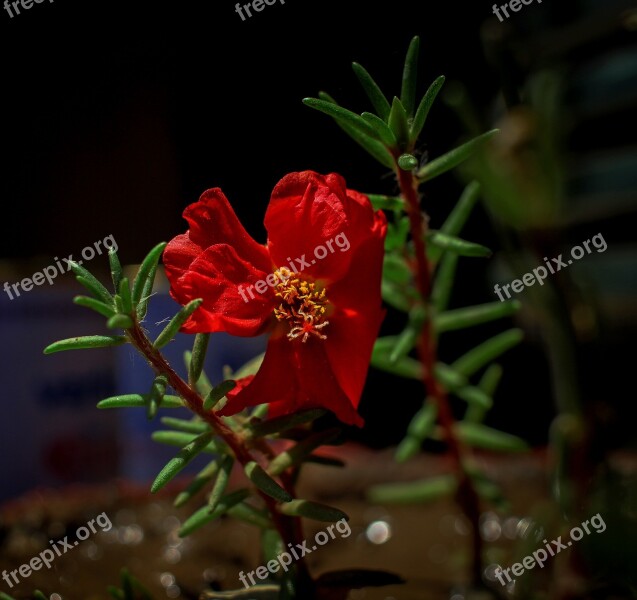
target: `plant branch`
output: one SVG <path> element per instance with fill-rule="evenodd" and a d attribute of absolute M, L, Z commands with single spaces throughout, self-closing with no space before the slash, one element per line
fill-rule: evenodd
<path fill-rule="evenodd" d="M 432 275 L 430 263 L 427 258 L 426 239 L 428 224 L 420 206 L 419 183 L 412 171 L 403 170 L 396 163 L 396 168 L 401 194 L 406 204 L 410 223 L 410 231 L 414 246 L 415 259 L 414 272 L 417 286 L 423 302 L 427 307 L 418 346 L 418 351 L 423 367 L 423 382 L 428 394 L 435 401 L 438 411 L 439 419 L 459 481 L 457 499 L 473 528 L 473 551 L 472 576 L 477 583 L 481 580 L 482 543 L 479 530 L 479 499 L 470 477 L 465 470 L 463 464 L 464 449 L 455 432 L 455 419 L 450 407 L 447 392 L 435 376 L 435 367 L 437 363 L 437 347 L 435 335 L 432 327 L 430 303 Z"/>
<path fill-rule="evenodd" d="M 146 359 L 155 372 L 166 376 L 169 384 L 186 403 L 189 409 L 208 423 L 214 432 L 229 446 L 236 458 L 244 467 L 249 463 L 255 460 L 245 445 L 244 440 L 225 424 L 222 419 L 211 410 L 206 412 L 203 407 L 204 401 L 194 389 L 176 373 L 160 352 L 154 347 L 139 324 L 135 322 L 134 327 L 128 330 L 127 333 L 132 343 Z M 300 537 L 302 531 L 299 518 L 282 515 L 277 508 L 277 502 L 262 491 L 257 489 L 268 509 L 274 524 L 283 540 L 284 546 L 303 541 Z M 301 581 L 309 580 L 309 572 L 302 556 L 296 563 Z M 294 495 L 290 481 L 286 480 L 284 484 L 288 492 Z"/>

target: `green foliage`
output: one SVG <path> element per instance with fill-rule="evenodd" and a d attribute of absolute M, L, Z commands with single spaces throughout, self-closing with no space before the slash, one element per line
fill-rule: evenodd
<path fill-rule="evenodd" d="M 389 116 L 391 108 L 387 99 L 376 83 L 366 69 L 357 63 L 353 63 L 352 67 L 363 88 L 373 105 L 380 118 L 386 122 Z"/>
<path fill-rule="evenodd" d="M 498 301 L 490 303 L 443 312 L 434 318 L 434 323 L 436 331 L 440 333 L 462 329 L 475 326 L 512 315 L 520 309 L 520 302 L 516 300 L 502 302 Z"/>
<path fill-rule="evenodd" d="M 349 520 L 347 514 L 340 510 L 335 508 L 311 501 L 299 499 L 300 500 L 294 500 L 280 507 L 280 512 L 287 515 L 303 517 L 318 521 L 327 522 L 335 522 L 341 520 Z"/>
<path fill-rule="evenodd" d="M 457 487 L 457 482 L 455 477 L 451 475 L 443 475 L 420 481 L 401 483 L 384 484 L 371 487 L 368 493 L 368 499 L 372 502 L 378 503 L 401 504 L 423 503 L 432 501 L 452 495 L 455 491 Z"/>
<path fill-rule="evenodd" d="M 147 407 L 150 399 L 150 394 L 129 394 L 127 395 L 115 396 L 102 400 L 97 404 L 97 408 L 101 409 L 122 408 L 128 408 Z M 181 398 L 177 396 L 166 395 L 162 397 L 159 407 L 164 408 L 183 408 L 184 404 Z"/>
<path fill-rule="evenodd" d="M 208 464 L 205 468 L 198 473 L 185 490 L 180 493 L 176 498 L 174 502 L 174 507 L 181 507 L 189 501 L 196 495 L 210 482 L 214 479 L 219 467 L 218 461 L 214 460 Z"/>
<path fill-rule="evenodd" d="M 371 137 L 365 133 L 358 127 L 351 124 L 346 120 L 341 118 L 335 117 L 334 119 L 338 126 L 346 133 L 357 143 L 379 162 L 390 169 L 393 168 L 393 158 L 391 154 L 383 144 L 383 143 L 377 140 L 375 134 Z M 321 100 L 331 103 L 338 107 L 336 102 L 331 97 L 324 93 L 320 93 Z M 316 108 L 310 104 L 311 108 Z"/>
<path fill-rule="evenodd" d="M 416 270 L 415 243 L 407 241 L 415 208 L 405 204 L 414 199 L 368 194 L 374 209 L 387 211 L 388 221 L 381 291 L 384 303 L 407 315 L 407 323 L 398 335 L 388 335 L 376 340 L 370 363 L 376 368 L 404 378 L 422 380 L 425 375 L 423 363 L 414 356 L 423 334 L 434 337 L 434 349 L 446 332 L 460 331 L 514 315 L 521 308 L 518 301 L 488 303 L 448 310 L 459 261 L 464 258 L 488 258 L 492 251 L 484 245 L 463 239 L 460 234 L 478 201 L 480 190 L 478 183 L 470 182 L 438 231 L 427 227 L 423 241 L 427 251 L 428 282 L 416 288 L 416 280 L 422 275 Z M 480 151 L 499 131 L 493 130 L 479 135 L 431 161 L 419 166 L 418 154 L 419 138 L 431 109 L 445 81 L 443 76 L 436 78 L 417 105 L 416 100 L 419 40 L 416 36 L 410 43 L 404 65 L 400 97 L 394 96 L 391 103 L 366 69 L 354 62 L 354 71 L 377 114 L 366 112 L 360 115 L 337 106 L 326 93 L 320 97 L 332 107 L 305 99 L 306 104 L 323 111 L 341 122 L 341 127 L 353 137 L 381 162 L 393 170 L 401 182 L 406 178 L 417 187 L 454 169 Z M 455 360 L 452 365 L 437 363 L 433 373 L 439 393 L 455 395 L 467 404 L 464 420 L 455 424 L 454 434 L 467 446 L 505 452 L 525 450 L 526 444 L 516 437 L 484 426 L 481 422 L 493 404 L 493 398 L 503 370 L 492 362 L 521 341 L 522 333 L 517 329 L 510 329 L 485 341 Z M 457 483 L 453 477 L 445 476 L 421 482 L 376 487 L 370 493 L 370 500 L 380 502 L 423 501 L 454 493 Z M 405 437 L 396 450 L 396 461 L 403 462 L 414 456 L 428 437 L 441 439 L 437 428 L 438 404 L 430 397 L 423 406 L 412 418 Z M 472 473 L 470 478 L 479 494 L 493 501 L 501 500 L 495 487 L 483 477 Z M 385 154 L 379 158 L 380 143 L 392 158 L 389 165 Z M 477 384 L 470 380 L 484 368 L 484 373 Z M 424 290 L 428 297 L 423 298 L 418 290 Z M 369 143 L 372 138 L 376 147 L 372 148 Z"/>
<path fill-rule="evenodd" d="M 91 309 L 105 317 L 110 318 L 116 314 L 112 305 L 100 301 L 94 298 L 85 296 L 76 296 L 73 301 L 76 304 Z"/>
<path fill-rule="evenodd" d="M 168 483 L 192 461 L 196 456 L 200 454 L 213 438 L 214 434 L 212 431 L 206 431 L 198 436 L 186 446 L 172 459 L 166 465 L 157 476 L 151 487 L 151 493 L 155 493 L 161 489 Z"/>
<path fill-rule="evenodd" d="M 409 132 L 409 124 L 407 112 L 401 101 L 398 97 L 394 97 L 392 102 L 391 109 L 388 121 L 388 124 L 394 135 L 397 141 L 397 148 L 403 152 L 408 152 Z"/>
<path fill-rule="evenodd" d="M 156 349 L 161 349 L 171 341 L 177 334 L 180 328 L 193 313 L 200 307 L 203 302 L 203 299 L 195 299 L 186 305 L 175 315 L 164 329 L 159 335 L 153 344 Z"/>
<path fill-rule="evenodd" d="M 196 334 L 190 360 L 187 364 L 188 373 L 188 377 L 190 385 L 195 385 L 199 380 L 202 374 L 206 355 L 210 339 L 210 334 L 204 333 Z"/>
<path fill-rule="evenodd" d="M 256 462 L 252 461 L 245 466 L 244 470 L 249 480 L 259 489 L 266 494 L 279 502 L 289 502 L 294 498 L 283 488 Z"/>
<path fill-rule="evenodd" d="M 464 421 L 456 424 L 457 432 L 461 440 L 465 443 L 474 447 L 503 452 L 519 452 L 528 450 L 528 445 L 522 439 L 507 433 L 502 432 L 479 423 L 472 423 Z"/>
<path fill-rule="evenodd" d="M 85 336 L 72 338 L 55 342 L 44 349 L 44 354 L 51 354 L 63 351 L 88 349 L 95 348 L 103 348 L 117 346 L 126 343 L 127 338 L 123 336 L 112 336 L 95 335 L 91 336 Z"/>
<path fill-rule="evenodd" d="M 420 45 L 420 38 L 416 35 L 411 41 L 408 49 L 403 71 L 401 95 L 400 98 L 406 112 L 409 117 L 413 117 L 415 108 L 418 60 Z"/>
<path fill-rule="evenodd" d="M 467 160 L 486 142 L 492 138 L 500 131 L 495 129 L 478 136 L 469 141 L 428 163 L 417 172 L 417 176 L 421 182 L 425 182 L 441 175 L 451 170 Z"/>
<path fill-rule="evenodd" d="M 220 517 L 230 510 L 230 509 L 244 500 L 249 496 L 249 490 L 245 489 L 240 489 L 223 496 L 212 511 L 208 505 L 201 508 L 185 521 L 179 532 L 179 537 L 185 537 L 206 524 Z"/>
<path fill-rule="evenodd" d="M 415 142 L 420 135 L 424 126 L 430 110 L 440 90 L 444 84 L 445 80 L 445 76 L 440 76 L 433 82 L 422 99 L 419 105 L 411 127 L 410 134 L 411 141 Z"/>
<path fill-rule="evenodd" d="M 225 381 L 215 387 L 213 387 L 206 397 L 203 406 L 204 410 L 211 410 L 225 397 L 227 393 L 234 389 L 236 386 L 236 381 Z"/>
<path fill-rule="evenodd" d="M 113 298 L 106 288 L 86 269 L 74 261 L 68 261 L 68 263 L 73 272 L 76 276 L 77 281 L 81 284 L 97 298 L 108 305 L 113 303 Z"/>
<path fill-rule="evenodd" d="M 227 455 L 220 459 L 215 482 L 209 497 L 208 502 L 209 510 L 214 512 L 221 500 L 229 482 L 230 476 L 234 463 L 234 459 L 232 455 Z"/>
<path fill-rule="evenodd" d="M 321 446 L 330 444 L 336 440 L 340 435 L 340 429 L 331 429 L 311 435 L 291 448 L 278 455 L 275 459 L 271 461 L 268 470 L 269 474 L 276 477 L 291 467 L 300 465 L 313 451 Z"/>
<path fill-rule="evenodd" d="M 262 437 L 268 435 L 281 433 L 304 424 L 309 423 L 325 415 L 326 411 L 322 409 L 312 409 L 284 416 L 271 419 L 265 422 L 253 419 L 249 426 L 252 436 L 257 437 Z"/>

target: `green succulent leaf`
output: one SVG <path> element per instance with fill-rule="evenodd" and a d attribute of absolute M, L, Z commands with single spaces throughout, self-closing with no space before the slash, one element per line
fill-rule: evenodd
<path fill-rule="evenodd" d="M 434 401 L 429 397 L 422 408 L 413 417 L 408 428 L 406 437 L 397 448 L 395 456 L 396 461 L 400 463 L 405 462 L 417 454 L 423 441 L 431 434 L 435 426 L 438 413 L 437 407 Z"/>
<path fill-rule="evenodd" d="M 164 329 L 159 335 L 153 344 L 155 349 L 160 349 L 167 345 L 177 334 L 182 326 L 193 313 L 200 307 L 204 300 L 200 298 L 191 301 L 186 305 L 175 315 Z"/>
<path fill-rule="evenodd" d="M 402 212 L 405 208 L 405 204 L 402 198 L 398 197 L 374 194 L 366 194 L 370 200 L 374 210 L 399 211 Z"/>
<path fill-rule="evenodd" d="M 385 253 L 383 265 L 383 277 L 390 282 L 402 286 L 409 284 L 413 278 L 412 270 L 404 257 L 396 253 Z"/>
<path fill-rule="evenodd" d="M 420 329 L 410 323 L 398 337 L 397 341 L 389 357 L 389 361 L 394 364 L 399 360 L 407 356 L 410 351 L 414 348 L 420 334 Z"/>
<path fill-rule="evenodd" d="M 375 503 L 400 504 L 404 504 L 423 503 L 433 501 L 445 497 L 453 495 L 457 487 L 457 481 L 455 477 L 451 475 L 443 475 L 416 482 L 383 484 L 370 488 L 368 495 L 368 500 Z"/>
<path fill-rule="evenodd" d="M 123 314 L 116 314 L 109 318 L 106 325 L 110 329 L 129 329 L 133 327 L 134 323 L 130 316 Z"/>
<path fill-rule="evenodd" d="M 256 374 L 260 368 L 265 357 L 265 353 L 261 353 L 249 361 L 233 374 L 233 379 L 238 380 Z"/>
<path fill-rule="evenodd" d="M 277 558 L 281 553 L 285 551 L 285 546 L 278 531 L 268 528 L 261 531 L 261 548 L 264 565 L 265 564 L 272 560 L 277 560 Z"/>
<path fill-rule="evenodd" d="M 278 433 L 312 422 L 328 413 L 323 409 L 312 409 L 288 415 L 274 418 L 264 422 L 253 422 L 249 426 L 253 437 L 262 437 Z"/>
<path fill-rule="evenodd" d="M 208 505 L 210 512 L 214 511 L 220 502 L 225 492 L 230 479 L 231 472 L 234 464 L 234 457 L 231 455 L 227 455 L 221 459 L 218 470 L 216 479 L 208 501 Z"/>
<path fill-rule="evenodd" d="M 455 361 L 451 366 L 456 371 L 468 377 L 469 377 L 513 347 L 519 344 L 523 339 L 523 332 L 519 329 L 511 329 L 493 337 L 476 347 Z"/>
<path fill-rule="evenodd" d="M 108 253 L 111 276 L 113 283 L 115 292 L 119 289 L 120 281 L 122 277 L 123 270 L 119 259 L 116 251 L 114 248 L 110 248 Z"/>
<path fill-rule="evenodd" d="M 336 522 L 342 520 L 349 521 L 348 515 L 339 509 L 307 500 L 297 499 L 280 506 L 279 511 L 283 514 L 295 517 L 303 517 L 322 522 Z"/>
<path fill-rule="evenodd" d="M 154 419 L 157 413 L 159 406 L 161 405 L 162 399 L 165 394 L 168 383 L 166 376 L 160 375 L 154 379 L 150 392 L 147 396 L 147 416 L 148 420 Z"/>
<path fill-rule="evenodd" d="M 489 322 L 493 320 L 510 316 L 519 310 L 521 305 L 516 299 L 511 301 L 501 302 L 498 301 L 490 303 L 447 311 L 437 315 L 434 319 L 434 324 L 438 333 L 462 329 Z"/>
<path fill-rule="evenodd" d="M 273 525 L 267 511 L 258 509 L 247 502 L 244 501 L 237 504 L 230 508 L 227 512 L 231 517 L 236 518 L 252 525 L 254 525 L 263 529 L 272 529 Z"/>
<path fill-rule="evenodd" d="M 392 155 L 382 143 L 376 139 L 376 136 L 371 137 L 364 133 L 358 128 L 340 119 L 335 119 L 336 124 L 358 144 L 379 162 L 388 168 L 393 170 L 394 166 L 394 160 Z M 338 106 L 335 100 L 325 93 L 320 94 L 322 101 Z"/>
<path fill-rule="evenodd" d="M 408 116 L 402 103 L 398 97 L 394 97 L 388 123 L 390 128 L 394 134 L 401 149 L 403 149 L 409 144 L 409 129 Z"/>
<path fill-rule="evenodd" d="M 121 278 L 119 281 L 118 291 L 118 295 L 121 300 L 122 308 L 122 312 L 128 315 L 133 313 L 133 307 L 130 287 L 129 283 L 128 278 Z"/>
<path fill-rule="evenodd" d="M 412 117 L 414 114 L 416 98 L 416 90 L 418 63 L 418 58 L 420 46 L 420 38 L 416 35 L 411 41 L 408 49 L 404 66 L 402 81 L 401 98 L 402 103 L 408 116 Z"/>
<path fill-rule="evenodd" d="M 152 433 L 151 438 L 153 441 L 167 445 L 183 448 L 193 442 L 198 436 L 180 432 L 160 430 Z M 209 454 L 217 454 L 221 453 L 225 450 L 221 444 L 221 443 L 213 439 L 200 451 Z"/>
<path fill-rule="evenodd" d="M 453 289 L 459 256 L 458 254 L 449 252 L 444 254 L 439 264 L 434 280 L 431 296 L 431 303 L 434 308 L 436 313 L 443 313 L 447 308 Z M 429 255 L 432 257 L 434 248 L 429 251 Z"/>
<path fill-rule="evenodd" d="M 113 305 L 113 297 L 103 285 L 86 269 L 74 261 L 70 260 L 69 259 L 68 264 L 76 276 L 77 281 L 87 289 L 99 300 L 109 305 Z"/>
<path fill-rule="evenodd" d="M 402 377 L 419 380 L 422 380 L 423 372 L 422 364 L 417 360 L 407 357 L 403 357 L 395 361 L 391 361 L 391 355 L 399 339 L 399 336 L 388 336 L 377 339 L 372 354 L 371 364 L 376 368 Z"/>
<path fill-rule="evenodd" d="M 402 250 L 405 245 L 410 228 L 409 218 L 405 216 L 406 217 L 401 218 L 395 223 L 388 223 L 387 235 L 385 241 L 385 250 L 389 252 L 396 250 Z M 398 200 L 402 203 L 401 199 Z"/>
<path fill-rule="evenodd" d="M 189 381 L 191 385 L 195 385 L 199 380 L 203 371 L 205 360 L 210 339 L 210 334 L 206 333 L 200 333 L 195 336 L 192 353 L 188 365 L 188 371 Z"/>
<path fill-rule="evenodd" d="M 387 99 L 379 87 L 366 69 L 354 61 L 352 67 L 364 90 L 380 118 L 386 122 L 389 117 L 391 107 Z"/>
<path fill-rule="evenodd" d="M 174 506 L 178 508 L 184 505 L 196 495 L 210 482 L 214 479 L 217 473 L 219 466 L 218 460 L 214 460 L 208 464 L 205 468 L 200 471 L 190 483 L 185 490 L 178 495 L 174 502 Z"/>
<path fill-rule="evenodd" d="M 456 424 L 455 426 L 460 439 L 469 446 L 502 452 L 522 452 L 528 450 L 528 446 L 526 442 L 519 437 L 491 428 L 479 423 L 473 423 L 464 421 Z"/>
<path fill-rule="evenodd" d="M 216 507 L 211 513 L 207 505 L 203 507 L 193 514 L 190 518 L 186 520 L 179 532 L 179 537 L 185 537 L 206 524 L 220 517 L 234 506 L 246 499 L 249 495 L 248 489 L 241 489 L 223 496 Z"/>
<path fill-rule="evenodd" d="M 415 143 L 421 133 L 430 110 L 440 90 L 444 84 L 445 80 L 445 76 L 440 76 L 433 82 L 425 94 L 418 107 L 412 125 L 411 124 L 410 137 L 412 143 Z"/>
<path fill-rule="evenodd" d="M 487 257 L 491 256 L 492 252 L 489 248 L 479 244 L 466 241 L 462 239 L 434 230 L 430 230 L 427 236 L 427 240 L 429 244 L 428 248 L 436 247 L 441 250 L 452 252 L 460 256 L 471 257 Z M 433 257 L 430 251 L 428 255 L 430 261 Z"/>
<path fill-rule="evenodd" d="M 170 460 L 157 476 L 151 487 L 151 493 L 155 493 L 161 489 L 186 467 L 196 456 L 200 454 L 213 438 L 215 434 L 211 431 L 206 431 L 198 436 L 178 453 L 174 458 Z"/>
<path fill-rule="evenodd" d="M 107 336 L 95 335 L 93 336 L 87 336 L 71 338 L 55 342 L 51 344 L 44 349 L 44 354 L 51 354 L 63 351 L 83 349 L 98 348 L 112 347 L 121 345 L 127 342 L 126 336 Z"/>
<path fill-rule="evenodd" d="M 279 476 L 290 467 L 298 465 L 316 449 L 324 445 L 328 445 L 338 439 L 340 433 L 340 429 L 332 429 L 325 431 L 316 433 L 280 454 L 269 463 L 268 471 L 271 476 Z"/>
<path fill-rule="evenodd" d="M 334 118 L 349 126 L 356 128 L 363 134 L 373 139 L 379 140 L 378 134 L 375 128 L 370 125 L 363 117 L 351 111 L 331 102 L 315 98 L 306 98 L 302 100 L 306 106 L 313 108 Z"/>
<path fill-rule="evenodd" d="M 486 142 L 500 131 L 495 129 L 478 136 L 432 161 L 420 169 L 417 173 L 418 179 L 422 182 L 428 181 L 447 172 L 456 167 L 469 158 Z"/>
<path fill-rule="evenodd" d="M 236 387 L 236 381 L 228 380 L 230 381 L 225 381 L 213 388 L 205 398 L 203 408 L 207 411 L 212 410 L 226 395 L 229 392 Z"/>
<path fill-rule="evenodd" d="M 385 121 L 372 113 L 364 112 L 361 115 L 364 120 L 374 129 L 380 141 L 387 147 L 392 148 L 398 144 L 394 134 Z"/>
<path fill-rule="evenodd" d="M 487 394 L 492 397 L 495 393 L 503 374 L 503 368 L 498 364 L 492 364 L 487 368 L 478 384 L 478 388 Z"/>
<path fill-rule="evenodd" d="M 383 279 L 381 283 L 381 291 L 382 299 L 388 304 L 399 311 L 407 313 L 411 310 L 414 300 L 408 296 L 409 290 L 405 288 L 405 286 L 393 283 L 387 279 Z"/>
<path fill-rule="evenodd" d="M 97 408 L 102 409 L 125 408 L 136 408 L 147 407 L 149 399 L 149 394 L 144 395 L 140 394 L 130 394 L 111 397 L 103 400 L 97 404 Z M 181 398 L 177 396 L 166 395 L 161 399 L 160 408 L 183 408 L 184 404 Z"/>
<path fill-rule="evenodd" d="M 256 462 L 252 461 L 245 466 L 245 473 L 249 480 L 259 489 L 266 494 L 279 502 L 289 502 L 294 498 L 283 488 Z"/>
<path fill-rule="evenodd" d="M 116 314 L 112 304 L 107 304 L 91 297 L 85 296 L 77 296 L 72 300 L 76 305 L 85 307 L 94 310 L 106 318 L 110 318 Z"/>
<path fill-rule="evenodd" d="M 478 200 L 481 188 L 479 183 L 473 181 L 466 186 L 460 198 L 447 218 L 440 229 L 440 233 L 450 236 L 458 236 L 470 216 L 472 211 Z M 438 246 L 434 246 L 428 249 L 428 253 L 430 260 L 436 263 L 445 250 Z"/>
<path fill-rule="evenodd" d="M 160 423 L 177 431 L 195 434 L 200 434 L 209 430 L 209 425 L 201 420 L 187 420 L 170 417 L 162 417 Z"/>
<path fill-rule="evenodd" d="M 423 306 L 416 305 L 410 311 L 408 324 L 399 336 L 397 341 L 389 356 L 390 362 L 394 363 L 406 356 L 414 348 L 421 333 L 426 317 L 426 310 Z"/>
<path fill-rule="evenodd" d="M 142 262 L 139 269 L 136 277 L 133 283 L 132 294 L 132 304 L 137 307 L 137 312 L 140 319 L 144 319 L 146 312 L 148 299 L 152 291 L 153 284 L 159 260 L 168 243 L 162 242 L 154 247 L 148 254 Z"/>

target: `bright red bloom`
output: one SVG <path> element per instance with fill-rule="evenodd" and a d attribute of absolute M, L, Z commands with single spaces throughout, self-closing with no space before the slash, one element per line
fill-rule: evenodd
<path fill-rule="evenodd" d="M 181 329 L 190 333 L 225 331 L 236 336 L 254 336 L 266 332 L 271 333 L 262 367 L 253 378 L 247 378 L 232 392 L 220 414 L 233 415 L 248 406 L 270 403 L 269 416 L 279 416 L 305 409 L 322 407 L 333 411 L 342 422 L 362 426 L 363 421 L 356 411 L 367 373 L 372 350 L 383 316 L 380 288 L 386 227 L 386 220 L 382 212 L 375 212 L 366 196 L 346 188 L 345 180 L 335 173 L 325 176 L 308 171 L 286 175 L 275 187 L 264 219 L 269 238 L 266 246 L 260 245 L 246 233 L 219 187 L 206 191 L 197 202 L 186 208 L 184 215 L 190 226 L 188 233 L 173 238 L 164 252 L 164 262 L 173 297 L 181 304 L 203 297 L 203 304 Z"/>

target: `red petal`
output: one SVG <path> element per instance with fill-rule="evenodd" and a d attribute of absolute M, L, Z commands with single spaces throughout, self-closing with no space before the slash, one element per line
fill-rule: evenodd
<path fill-rule="evenodd" d="M 343 279 L 328 288 L 327 295 L 330 301 L 335 307 L 335 312 L 329 317 L 330 325 L 323 331 L 327 336 L 325 343 L 331 366 L 340 386 L 344 391 L 354 407 L 358 405 L 367 375 L 372 350 L 385 312 L 382 308 L 381 283 L 386 227 L 386 220 L 383 213 L 377 213 L 372 234 L 357 250 L 352 258 L 352 269 Z"/>
<path fill-rule="evenodd" d="M 262 366 L 250 384 L 238 392 L 234 391 L 229 394 L 227 403 L 219 414 L 226 416 L 233 415 L 247 407 L 269 402 L 269 417 L 275 417 L 313 408 L 325 408 L 332 411 L 344 423 L 362 426 L 363 422 L 340 387 L 334 375 L 326 354 L 323 341 L 311 338 L 304 344 L 298 339 L 290 341 L 285 336 L 284 329 L 280 328 L 270 339 Z"/>
<path fill-rule="evenodd" d="M 204 299 L 203 305 L 184 325 L 183 330 L 191 333 L 200 332 L 226 331 L 234 335 L 251 336 L 262 332 L 272 309 L 271 288 L 266 289 L 266 296 L 255 295 L 255 300 L 246 292 L 249 303 L 245 301 L 239 290 L 240 285 L 247 291 L 248 286 L 265 277 L 272 271 L 272 263 L 266 248 L 253 240 L 247 233 L 237 218 L 227 199 L 220 189 L 216 188 L 205 192 L 197 203 L 192 204 L 185 209 L 184 216 L 191 226 L 187 234 L 177 236 L 168 244 L 163 257 L 167 276 L 171 284 L 171 294 L 181 305 L 200 297 Z"/>
<path fill-rule="evenodd" d="M 255 268 L 270 272 L 271 261 L 267 252 L 263 245 L 257 243 L 246 231 L 240 222 L 226 197 L 219 188 L 212 188 L 203 193 L 198 202 L 192 204 L 186 208 L 183 215 L 190 225 L 189 234 L 191 241 L 203 249 L 221 243 L 231 244 L 236 250 L 238 255 L 242 256 L 245 260 L 253 263 Z"/>
<path fill-rule="evenodd" d="M 265 295 L 261 295 L 253 291 L 255 281 L 261 279 L 265 280 L 267 273 L 258 271 L 248 262 L 237 254 L 236 249 L 225 244 L 218 244 L 202 252 L 175 286 L 174 295 L 181 304 L 196 298 L 203 298 L 204 302 L 183 327 L 182 331 L 189 333 L 224 331 L 232 335 L 245 337 L 259 335 L 273 320 L 274 297 L 272 288 L 268 287 Z"/>
<path fill-rule="evenodd" d="M 311 171 L 288 174 L 275 187 L 264 221 L 268 234 L 268 247 L 273 260 L 277 266 L 288 266 L 292 260 L 294 267 L 315 279 L 339 279 L 347 270 L 351 259 L 346 249 L 349 244 L 349 232 L 351 227 L 345 205 L 348 204 L 347 192 L 343 178 L 337 175 L 324 176 Z M 334 238 L 340 234 L 340 248 Z M 331 250 L 326 243 L 332 241 Z M 320 248 L 318 254 L 314 250 Z"/>

